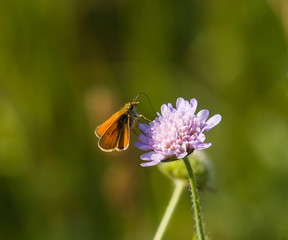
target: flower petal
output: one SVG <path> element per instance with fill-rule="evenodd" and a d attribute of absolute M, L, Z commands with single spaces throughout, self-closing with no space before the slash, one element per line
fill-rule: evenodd
<path fill-rule="evenodd" d="M 170 103 L 168 103 L 168 108 L 171 110 L 173 110 L 173 105 Z"/>
<path fill-rule="evenodd" d="M 139 123 L 138 127 L 144 134 L 148 128 L 149 130 L 149 126 L 147 124 L 143 123 Z"/>
<path fill-rule="evenodd" d="M 141 142 L 132 142 L 134 143 L 132 144 L 141 150 L 148 151 L 146 150 L 151 150 L 152 148 L 152 147 L 148 145 Z"/>
<path fill-rule="evenodd" d="M 164 103 L 161 107 L 161 113 L 164 117 L 164 115 L 168 115 L 171 111 L 171 109 L 165 104 Z"/>
<path fill-rule="evenodd" d="M 204 142 L 206 138 L 206 136 L 202 133 L 201 132 L 197 138 L 200 142 Z"/>
<path fill-rule="evenodd" d="M 198 120 L 200 123 L 206 121 L 206 119 L 207 119 L 209 115 L 209 111 L 205 109 L 201 110 L 200 110 L 197 115 Z"/>
<path fill-rule="evenodd" d="M 186 152 L 184 152 L 180 154 L 177 156 L 177 159 L 179 159 L 183 158 L 189 154 Z"/>
<path fill-rule="evenodd" d="M 143 134 L 142 134 L 138 136 L 139 141 L 143 142 L 144 144 L 148 144 L 149 142 L 149 140 L 150 138 Z"/>
<path fill-rule="evenodd" d="M 185 104 L 185 100 L 181 97 L 179 98 L 178 98 L 176 102 L 176 106 L 177 110 L 184 108 Z"/>
<path fill-rule="evenodd" d="M 217 114 L 211 117 L 211 118 L 207 120 L 206 124 L 208 124 L 204 127 L 203 131 L 207 131 L 214 127 L 215 126 L 220 122 L 222 118 L 220 114 Z"/>
<path fill-rule="evenodd" d="M 156 153 L 153 151 L 152 151 L 141 155 L 140 158 L 140 159 L 148 161 L 157 161 L 161 162 L 160 161 L 165 159 L 166 156 L 162 154 L 158 153 Z"/>
<path fill-rule="evenodd" d="M 210 143 L 199 143 L 195 145 L 195 149 L 200 150 L 208 148 L 213 144 Z"/>
<path fill-rule="evenodd" d="M 143 167 L 152 166 L 153 166 L 159 163 L 161 161 L 151 161 L 149 162 L 139 164 Z"/>
<path fill-rule="evenodd" d="M 196 108 L 197 108 L 197 104 L 198 104 L 196 99 L 194 98 L 193 97 L 190 101 L 190 104 L 191 108 L 190 112 L 192 115 L 195 114 Z"/>

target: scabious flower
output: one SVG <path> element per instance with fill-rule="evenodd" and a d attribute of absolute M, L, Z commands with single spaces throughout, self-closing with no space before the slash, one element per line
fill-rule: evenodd
<path fill-rule="evenodd" d="M 185 100 L 182 98 L 178 98 L 174 109 L 171 103 L 161 105 L 161 114 L 157 113 L 158 117 L 147 125 L 143 123 L 138 124 L 142 133 L 138 138 L 140 142 L 134 142 L 133 144 L 141 150 L 151 151 L 140 156 L 141 159 L 149 162 L 143 163 L 140 166 L 152 166 L 157 164 L 162 161 L 166 161 L 180 159 L 190 154 L 195 150 L 205 149 L 211 146 L 211 143 L 204 143 L 205 137 L 204 132 L 208 131 L 221 121 L 221 116 L 217 114 L 207 120 L 209 113 L 209 111 L 205 109 L 199 111 L 196 116 L 195 113 L 197 106 L 197 100 L 194 98 L 189 101 Z"/>

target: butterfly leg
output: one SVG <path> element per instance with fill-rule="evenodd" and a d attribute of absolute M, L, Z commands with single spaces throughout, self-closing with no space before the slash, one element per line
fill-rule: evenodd
<path fill-rule="evenodd" d="M 139 136 L 139 134 L 132 128 L 130 128 L 131 133 L 132 132 L 137 136 Z"/>
<path fill-rule="evenodd" d="M 139 115 L 139 118 L 143 118 L 145 120 L 149 122 L 153 122 L 147 118 L 143 115 Z"/>

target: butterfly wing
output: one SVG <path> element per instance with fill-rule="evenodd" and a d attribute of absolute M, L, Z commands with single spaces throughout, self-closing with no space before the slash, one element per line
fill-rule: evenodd
<path fill-rule="evenodd" d="M 96 136 L 99 138 L 101 138 L 108 128 L 116 121 L 121 117 L 121 110 L 119 111 L 114 114 L 107 120 L 102 124 L 97 127 L 95 131 Z"/>
<path fill-rule="evenodd" d="M 121 142 L 125 143 L 124 139 L 126 139 L 125 137 L 121 137 L 125 134 L 126 131 L 122 129 L 125 129 L 128 122 L 129 117 L 127 114 L 123 114 L 119 117 L 113 122 L 112 123 L 104 133 L 100 139 L 98 143 L 99 148 L 104 151 L 109 152 L 116 150 L 120 151 L 123 150 L 122 147 L 118 149 L 119 140 L 122 139 Z M 125 146 L 127 149 L 126 145 Z"/>
<path fill-rule="evenodd" d="M 118 145 L 116 149 L 118 151 L 123 151 L 127 149 L 129 145 L 130 135 L 129 127 L 130 125 L 130 118 L 127 114 L 127 118 L 125 118 L 121 129 L 120 128 L 119 137 Z"/>

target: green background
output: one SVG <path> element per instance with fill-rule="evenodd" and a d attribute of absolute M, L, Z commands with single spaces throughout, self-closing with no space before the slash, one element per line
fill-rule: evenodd
<path fill-rule="evenodd" d="M 139 157 L 143 152 L 132 146 L 123 153 L 103 153 L 98 149 L 94 129 L 127 102 L 143 91 L 148 94 L 155 109 L 159 111 L 161 105 L 170 102 L 174 104 L 179 96 L 189 100 L 194 97 L 199 101 L 198 109 L 209 109 L 211 116 L 219 112 L 223 118 L 220 124 L 207 134 L 207 142 L 214 143 L 206 152 L 211 159 L 214 169 L 214 178 L 210 184 L 216 192 L 205 191 L 201 193 L 201 202 L 207 234 L 213 239 L 229 240 L 258 239 L 288 239 L 288 124 L 288 62 L 287 54 L 288 32 L 288 3 L 284 0 L 229 1 L 193 0 L 174 1 L 170 0 L 111 0 L 107 1 L 89 0 L 80 1 L 56 0 L 14 0 L 1 2 L 0 7 L 0 239 L 31 240 L 104 240 L 109 239 L 141 240 L 152 239 L 173 189 L 171 181 L 161 174 L 157 167 L 143 168 Z M 164 239 L 193 239 L 194 225 L 188 191 L 184 192 Z M 147 100 L 141 95 L 138 112 L 151 119 L 155 117 Z M 137 139 L 132 134 L 132 142 Z"/>

